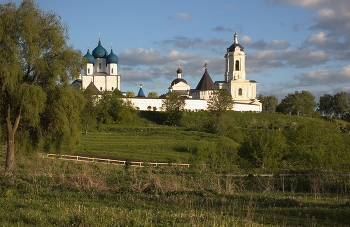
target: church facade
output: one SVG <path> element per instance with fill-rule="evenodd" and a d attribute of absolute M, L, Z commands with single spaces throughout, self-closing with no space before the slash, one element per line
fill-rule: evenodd
<path fill-rule="evenodd" d="M 185 109 L 193 111 L 203 110 L 207 110 L 207 101 L 210 97 L 213 91 L 223 89 L 228 91 L 231 95 L 234 102 L 233 110 L 238 111 L 251 111 L 260 112 L 262 109 L 261 103 L 256 98 L 256 88 L 257 82 L 253 80 L 246 80 L 245 61 L 246 55 L 243 48 L 238 42 L 238 35 L 235 33 L 232 45 L 228 48 L 224 57 L 226 66 L 225 71 L 224 80 L 213 82 L 209 74 L 206 63 L 204 73 L 195 89 L 192 89 L 182 77 L 182 71 L 179 66 L 177 72 L 177 77 L 172 81 L 168 90 L 170 92 L 177 92 L 186 97 L 186 102 Z M 112 47 L 110 54 L 102 47 L 100 39 L 98 45 L 90 54 L 89 48 L 85 56 L 87 64 L 79 79 L 73 82 L 73 85 L 82 87 L 82 89 L 91 88 L 97 92 L 101 93 L 104 91 L 112 91 L 116 89 L 120 90 L 121 77 L 118 73 L 118 58 L 113 52 Z M 140 89 L 138 97 L 131 97 L 125 98 L 133 103 L 135 107 L 141 110 L 156 110 L 161 111 L 163 102 L 161 98 L 150 98 L 144 97 L 144 93 L 141 85 Z"/>

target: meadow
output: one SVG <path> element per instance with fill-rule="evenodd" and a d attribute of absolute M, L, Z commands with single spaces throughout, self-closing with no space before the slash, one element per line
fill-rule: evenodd
<path fill-rule="evenodd" d="M 120 158 L 131 160 L 190 163 L 190 167 L 167 166 L 157 167 L 136 167 L 97 163 L 90 163 L 43 158 L 35 154 L 29 155 L 17 154 L 16 169 L 10 173 L 4 173 L 5 146 L 1 147 L 0 164 L 0 226 L 6 226 L 350 226 L 350 179 L 345 168 L 326 169 L 322 168 L 280 168 L 271 169 L 253 168 L 230 154 L 238 149 L 242 134 L 257 130 L 270 130 L 265 127 L 280 131 L 286 130 L 291 125 L 302 125 L 315 121 L 319 127 L 321 121 L 312 118 L 267 114 L 235 113 L 224 122 L 235 126 L 214 134 L 205 129 L 205 113 L 186 113 L 181 126 L 170 127 L 160 124 L 148 117 L 126 124 L 110 124 L 100 125 L 86 135 L 82 135 L 75 154 Z M 346 122 L 331 121 L 343 132 L 344 139 L 348 135 Z M 279 120 L 283 122 L 284 129 L 276 129 L 280 124 Z M 269 177 L 256 175 L 263 173 L 272 173 Z M 221 160 L 220 165 L 213 165 Z"/>

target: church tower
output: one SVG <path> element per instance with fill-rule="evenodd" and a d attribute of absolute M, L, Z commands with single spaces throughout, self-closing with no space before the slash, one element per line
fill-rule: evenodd
<path fill-rule="evenodd" d="M 233 101 L 237 103 L 253 104 L 257 104 L 256 95 L 256 88 L 257 82 L 253 80 L 246 80 L 246 76 L 245 59 L 246 55 L 244 51 L 244 47 L 238 43 L 238 36 L 235 32 L 234 39 L 232 45 L 228 48 L 226 53 L 224 57 L 225 59 L 226 66 L 225 70 L 224 81 L 217 81 L 215 82 L 219 89 L 225 89 L 231 93 Z"/>
<path fill-rule="evenodd" d="M 90 86 L 94 85 L 100 92 L 107 91 L 113 91 L 116 89 L 120 90 L 120 75 L 118 75 L 118 58 L 113 52 L 112 46 L 110 54 L 109 55 L 107 51 L 102 45 L 99 37 L 98 45 L 92 52 L 90 55 L 90 51 L 88 48 L 87 54 L 84 56 L 87 60 L 87 64 L 82 76 L 81 77 L 82 87 L 84 89 Z"/>
<path fill-rule="evenodd" d="M 237 80 L 242 79 L 240 80 L 245 80 L 246 75 L 245 70 L 245 58 L 246 54 L 244 53 L 244 49 L 238 42 L 238 36 L 235 32 L 234 36 L 234 40 L 232 45 L 228 48 L 227 47 L 227 52 L 225 56 L 226 64 L 225 81 L 228 82 L 232 80 Z"/>

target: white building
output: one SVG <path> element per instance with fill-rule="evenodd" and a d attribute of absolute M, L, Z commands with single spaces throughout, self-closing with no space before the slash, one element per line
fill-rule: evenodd
<path fill-rule="evenodd" d="M 120 90 L 120 83 L 121 77 L 118 73 L 118 58 L 113 52 L 112 47 L 109 55 L 107 50 L 102 47 L 100 39 L 99 38 L 98 46 L 93 50 L 91 55 L 88 48 L 87 54 L 83 57 L 85 57 L 87 61 L 86 67 L 83 71 L 79 79 L 73 82 L 73 86 L 74 85 L 78 86 L 85 90 L 88 86 L 95 86 L 100 92 L 107 91 L 112 91 L 116 89 Z"/>
<path fill-rule="evenodd" d="M 217 81 L 213 82 L 208 72 L 207 65 L 205 63 L 205 71 L 201 79 L 195 89 L 191 89 L 187 82 L 182 77 L 182 70 L 178 66 L 177 74 L 177 78 L 172 81 L 170 87 L 168 88 L 169 92 L 177 92 L 186 97 L 186 102 L 185 109 L 194 111 L 207 109 L 207 101 L 210 97 L 213 91 L 221 89 L 227 90 L 232 96 L 234 103 L 233 110 L 240 111 L 253 111 L 260 112 L 262 109 L 261 103 L 256 98 L 256 88 L 257 82 L 253 80 L 246 80 L 245 61 L 246 55 L 243 48 L 238 42 L 238 35 L 234 33 L 234 39 L 232 45 L 227 50 L 225 56 L 226 71 L 225 69 L 224 81 Z M 89 48 L 85 57 L 87 60 L 87 66 L 80 78 L 72 83 L 83 88 L 95 86 L 94 90 L 102 91 L 112 91 L 115 89 L 120 89 L 121 77 L 118 73 L 118 57 L 114 54 L 112 48 L 110 54 L 102 47 L 100 39 L 98 45 L 90 55 Z M 141 110 L 147 110 L 151 109 L 162 110 L 162 98 L 146 98 L 141 87 L 139 93 L 139 95 L 141 90 L 143 95 L 132 98 L 131 97 L 125 98 L 133 103 L 134 106 Z"/>

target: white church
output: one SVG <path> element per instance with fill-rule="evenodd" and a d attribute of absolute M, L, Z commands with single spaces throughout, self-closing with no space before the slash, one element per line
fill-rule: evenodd
<path fill-rule="evenodd" d="M 213 82 L 208 72 L 207 65 L 205 63 L 205 70 L 203 75 L 195 89 L 192 89 L 182 77 L 182 71 L 179 66 L 177 72 L 177 78 L 172 81 L 168 90 L 170 92 L 177 92 L 186 97 L 186 104 L 184 108 L 192 111 L 207 110 L 207 101 L 210 97 L 213 91 L 221 89 L 227 90 L 231 95 L 234 102 L 233 110 L 238 111 L 249 111 L 260 112 L 262 109 L 262 105 L 256 98 L 256 88 L 257 82 L 253 80 L 246 80 L 245 63 L 245 59 L 246 55 L 243 48 L 238 42 L 238 35 L 234 33 L 234 39 L 232 45 L 228 48 L 224 57 L 226 66 L 225 71 L 224 80 Z M 73 85 L 84 89 L 88 88 L 93 89 L 99 95 L 106 91 L 112 91 L 116 89 L 121 90 L 121 77 L 118 73 L 118 58 L 113 52 L 112 47 L 109 55 L 106 49 L 102 47 L 100 38 L 97 47 L 90 53 L 89 47 L 86 55 L 84 56 L 87 60 L 87 64 L 79 78 L 73 82 Z M 146 98 L 141 85 L 137 97 L 127 97 L 123 98 L 132 102 L 134 106 L 140 110 L 149 110 L 149 109 L 161 111 L 163 102 L 161 98 Z"/>

